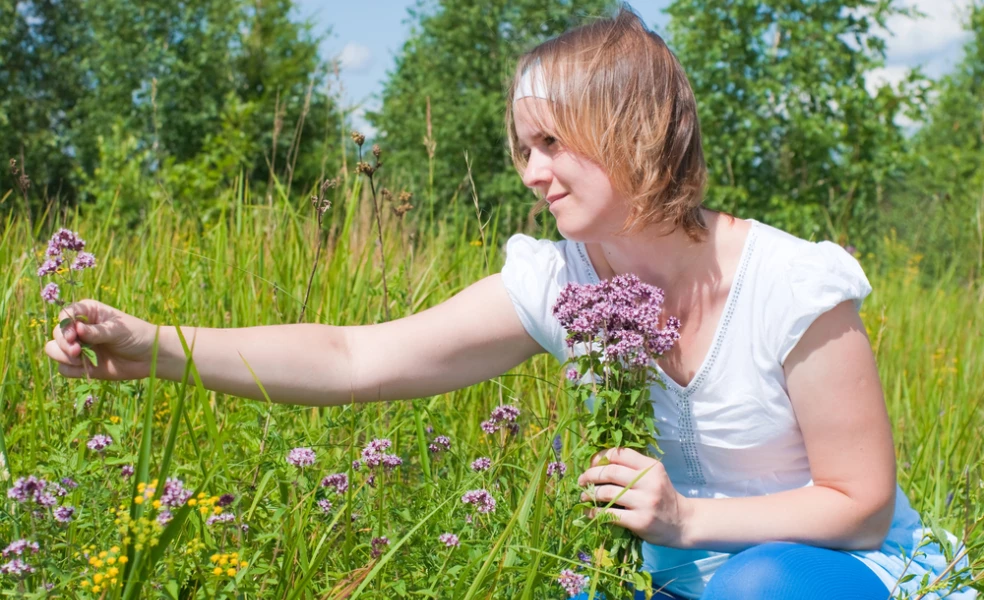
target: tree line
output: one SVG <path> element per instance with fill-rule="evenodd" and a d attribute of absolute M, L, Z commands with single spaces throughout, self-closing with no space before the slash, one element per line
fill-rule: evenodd
<path fill-rule="evenodd" d="M 903 262 L 920 255 L 928 273 L 950 270 L 961 280 L 977 280 L 984 264 L 984 152 L 984 8 L 974 0 L 963 17 L 970 35 L 957 68 L 936 81 L 915 70 L 898 84 L 873 86 L 870 71 L 884 65 L 887 19 L 920 17 L 896 0 L 675 0 L 668 6 L 669 26 L 661 33 L 686 69 L 698 101 L 709 174 L 708 206 L 765 221 L 806 237 L 834 240 L 869 252 L 897 248 Z M 24 0 L 5 4 L 0 19 L 0 147 L 5 157 L 22 159 L 32 178 L 31 202 L 124 208 L 123 218 L 138 218 L 149 199 L 160 195 L 208 213 L 236 182 L 249 181 L 256 202 L 311 189 L 344 162 L 346 120 L 335 100 L 332 58 L 320 56 L 311 25 L 298 21 L 289 0 L 188 0 L 184 2 L 104 0 Z M 366 114 L 385 153 L 388 175 L 415 191 L 416 218 L 474 218 L 473 192 L 486 216 L 497 215 L 506 227 L 522 227 L 533 199 L 515 174 L 505 148 L 505 90 L 517 56 L 539 42 L 616 8 L 613 0 L 419 0 L 407 13 L 412 29 L 385 80 L 379 110 Z"/>

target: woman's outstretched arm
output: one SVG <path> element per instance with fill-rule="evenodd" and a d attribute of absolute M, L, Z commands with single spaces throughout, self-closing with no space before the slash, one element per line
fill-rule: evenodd
<path fill-rule="evenodd" d="M 303 324 L 220 329 L 182 326 L 181 331 L 193 351 L 193 359 L 206 388 L 254 400 L 264 398 L 246 364 L 253 370 L 272 400 L 283 403 L 323 405 L 423 397 L 465 387 L 501 374 L 543 350 L 524 330 L 498 273 L 476 282 L 450 299 L 418 314 L 383 324 L 360 326 L 338 326 Z M 63 317 L 77 309 L 88 317 L 89 324 L 78 322 L 64 331 L 57 326 L 45 352 L 58 363 L 61 374 L 71 377 L 84 377 L 79 339 L 92 345 L 99 359 L 99 367 L 87 366 L 91 376 L 101 379 L 134 379 L 148 376 L 155 326 L 100 303 L 85 301 L 67 309 Z M 161 327 L 157 373 L 162 379 L 180 380 L 185 366 L 185 356 L 175 327 Z"/>

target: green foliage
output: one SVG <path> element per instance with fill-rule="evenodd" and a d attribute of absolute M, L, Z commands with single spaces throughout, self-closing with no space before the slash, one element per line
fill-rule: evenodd
<path fill-rule="evenodd" d="M 890 16 L 904 12 L 891 0 L 847 0 L 839 2 L 787 0 L 677 0 L 669 6 L 671 44 L 690 78 L 698 103 L 709 176 L 708 205 L 727 211 L 761 220 L 806 237 L 827 237 L 861 246 L 873 232 L 886 183 L 899 175 L 898 159 L 905 143 L 896 119 L 907 98 L 884 86 L 874 97 L 866 91 L 866 72 L 882 64 L 885 43 L 873 32 Z"/>
<path fill-rule="evenodd" d="M 289 187 L 294 179 L 309 187 L 321 176 L 326 152 L 333 159 L 337 152 L 326 147 L 325 139 L 337 140 L 338 116 L 324 83 L 328 65 L 318 55 L 318 42 L 309 25 L 291 20 L 292 1 L 198 0 L 177 3 L 161 0 L 134 3 L 127 0 L 28 0 L 0 13 L 0 89 L 0 150 L 5 158 L 23 158 L 34 185 L 32 200 L 36 206 L 55 198 L 71 203 L 88 198 L 101 208 L 120 192 L 126 218 L 148 204 L 152 192 L 124 183 L 114 188 L 111 177 L 122 170 L 127 177 L 142 172 L 155 192 L 196 208 L 216 197 L 217 189 L 244 173 L 266 184 L 274 173 Z"/>
<path fill-rule="evenodd" d="M 885 224 L 897 230 L 899 239 L 923 256 L 925 272 L 935 278 L 953 268 L 962 281 L 979 279 L 984 273 L 984 6 L 975 2 L 967 16 L 967 27 L 972 36 L 964 49 L 963 59 L 953 72 L 943 77 L 933 91 L 937 96 L 930 106 L 926 121 L 913 138 L 908 177 L 894 185 L 891 210 Z"/>
<path fill-rule="evenodd" d="M 517 176 L 507 153 L 504 123 L 505 94 L 517 57 L 537 44 L 582 22 L 585 18 L 604 15 L 614 3 L 610 0 L 567 0 L 547 3 L 539 0 L 494 0 L 477 4 L 468 0 L 441 0 L 434 2 L 419 1 L 409 13 L 415 25 L 389 76 L 382 94 L 382 108 L 377 112 L 367 112 L 366 117 L 379 131 L 378 140 L 386 149 L 391 161 L 411 174 L 413 189 L 429 191 L 418 195 L 425 213 L 441 215 L 453 198 L 461 194 L 470 195 L 464 152 L 471 157 L 472 173 L 483 211 L 503 203 L 508 222 L 518 222 L 525 218 L 532 199 Z M 431 105 L 431 132 L 436 145 L 433 184 L 430 188 L 428 154 L 425 145 L 428 129 L 426 106 L 428 97 Z M 470 201 L 458 205 L 467 212 L 472 210 Z"/>

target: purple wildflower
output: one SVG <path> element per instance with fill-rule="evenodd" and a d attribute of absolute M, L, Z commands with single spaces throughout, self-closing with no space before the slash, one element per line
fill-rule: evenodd
<path fill-rule="evenodd" d="M 578 551 L 578 559 L 582 562 L 586 563 L 587 564 L 591 564 L 592 560 L 590 555 L 582 551 Z"/>
<path fill-rule="evenodd" d="M 328 514 L 332 507 L 332 503 L 327 499 L 322 499 L 317 501 L 317 505 L 323 513 Z"/>
<path fill-rule="evenodd" d="M 120 474 L 122 478 L 127 479 L 134 475 L 135 470 L 132 464 L 126 464 L 121 466 L 120 470 Z"/>
<path fill-rule="evenodd" d="M 56 257 L 47 259 L 42 264 L 37 271 L 37 275 L 39 278 L 56 273 L 59 267 L 63 264 L 64 260 L 60 255 Z"/>
<path fill-rule="evenodd" d="M 222 514 L 214 515 L 210 516 L 206 521 L 206 526 L 211 526 L 215 524 L 224 524 L 233 522 L 235 519 L 235 515 L 231 513 L 220 513 Z"/>
<path fill-rule="evenodd" d="M 54 482 L 50 482 L 48 485 L 47 490 L 55 496 L 60 497 L 67 495 L 68 491 L 64 487 L 58 483 Z"/>
<path fill-rule="evenodd" d="M 57 508 L 53 511 L 53 515 L 55 520 L 61 523 L 67 523 L 71 521 L 73 517 L 75 512 L 75 508 L 71 506 L 62 506 Z"/>
<path fill-rule="evenodd" d="M 355 459 L 352 463 L 352 470 L 354 471 L 358 471 L 360 470 L 362 465 L 361 461 Z"/>
<path fill-rule="evenodd" d="M 16 577 L 22 577 L 36 571 L 33 567 L 19 559 L 13 559 L 13 560 L 0 566 L 0 574 L 10 575 Z"/>
<path fill-rule="evenodd" d="M 76 257 L 71 266 L 71 270 L 80 271 L 87 268 L 93 268 L 96 266 L 95 257 L 93 254 L 86 252 L 79 252 Z"/>
<path fill-rule="evenodd" d="M 185 489 L 181 480 L 176 478 L 168 478 L 165 484 L 160 500 L 162 505 L 173 508 L 179 508 L 185 504 L 189 498 L 193 495 L 193 491 Z"/>
<path fill-rule="evenodd" d="M 437 453 L 450 450 L 451 444 L 450 437 L 443 435 L 434 438 L 433 442 L 429 446 L 430 452 Z"/>
<path fill-rule="evenodd" d="M 162 527 L 165 527 L 173 518 L 171 511 L 167 509 L 163 509 L 156 518 L 156 522 Z"/>
<path fill-rule="evenodd" d="M 61 478 L 61 484 L 66 488 L 70 489 L 74 489 L 78 487 L 78 484 L 72 478 L 68 477 Z"/>
<path fill-rule="evenodd" d="M 438 541 L 443 544 L 448 548 L 455 547 L 459 547 L 460 545 L 458 536 L 452 533 L 443 533 L 438 537 Z"/>
<path fill-rule="evenodd" d="M 54 495 L 46 491 L 35 495 L 34 499 L 37 504 L 44 507 L 51 507 L 57 504 L 57 501 Z"/>
<path fill-rule="evenodd" d="M 91 450 L 101 452 L 114 442 L 110 436 L 101 434 L 95 434 L 87 443 L 87 447 Z"/>
<path fill-rule="evenodd" d="M 338 473 L 329 475 L 324 478 L 321 483 L 321 487 L 332 488 L 338 494 L 343 494 L 347 491 L 349 483 L 348 477 L 346 473 Z"/>
<path fill-rule="evenodd" d="M 518 433 L 518 427 L 516 421 L 520 413 L 520 409 L 512 405 L 500 405 L 492 410 L 489 420 L 483 421 L 481 425 L 482 430 L 488 434 L 494 433 L 505 426 L 511 433 Z"/>
<path fill-rule="evenodd" d="M 577 369 L 572 367 L 567 370 L 566 374 L 566 378 L 570 381 L 574 383 L 579 382 L 580 376 Z"/>
<path fill-rule="evenodd" d="M 548 464 L 547 471 L 547 477 L 551 477 L 556 474 L 558 479 L 563 477 L 566 473 L 567 468 L 566 464 L 562 461 L 556 461 Z"/>
<path fill-rule="evenodd" d="M 49 257 L 60 256 L 63 250 L 69 250 L 79 252 L 83 250 L 86 242 L 79 237 L 78 234 L 67 229 L 62 228 L 51 237 L 47 252 Z"/>
<path fill-rule="evenodd" d="M 53 304 L 59 302 L 60 287 L 55 283 L 48 283 L 42 291 L 41 294 L 42 299 L 47 302 Z"/>
<path fill-rule="evenodd" d="M 42 494 L 48 482 L 43 479 L 40 479 L 32 475 L 26 478 L 19 478 L 15 481 L 13 486 L 8 490 L 8 497 L 19 502 L 38 501 Z"/>
<path fill-rule="evenodd" d="M 563 569 L 560 574 L 557 581 L 570 597 L 574 597 L 581 593 L 587 585 L 589 578 L 584 575 L 578 574 L 569 569 Z"/>
<path fill-rule="evenodd" d="M 235 500 L 235 495 L 226 493 L 220 496 L 220 497 L 216 504 L 220 507 L 225 507 L 231 505 Z"/>
<path fill-rule="evenodd" d="M 247 533 L 249 531 L 249 527 L 248 524 L 244 523 L 243 522 L 240 526 L 241 530 L 243 533 Z"/>
<path fill-rule="evenodd" d="M 494 512 L 496 507 L 496 501 L 489 492 L 483 489 L 479 489 L 466 492 L 462 497 L 462 502 L 466 504 L 472 504 L 478 512 L 484 514 Z"/>
<path fill-rule="evenodd" d="M 302 468 L 313 465 L 316 458 L 314 451 L 309 448 L 303 447 L 299 447 L 291 450 L 286 459 L 287 462 L 297 467 Z"/>
<path fill-rule="evenodd" d="M 674 317 L 667 317 L 665 327 L 660 328 L 664 292 L 660 288 L 643 283 L 634 274 L 624 274 L 594 285 L 567 284 L 559 294 L 552 311 L 568 333 L 567 344 L 571 349 L 578 343 L 600 342 L 604 347 L 604 355 L 607 360 L 620 360 L 642 367 L 670 350 L 679 337 L 680 321 Z"/>
<path fill-rule="evenodd" d="M 22 556 L 27 550 L 31 550 L 35 554 L 39 552 L 40 548 L 36 542 L 29 541 L 26 539 L 20 539 L 12 542 L 4 549 L 2 551 L 3 558 L 11 554 Z"/>
<path fill-rule="evenodd" d="M 84 409 L 88 410 L 95 403 L 96 399 L 93 395 L 89 394 L 86 398 L 83 405 Z"/>
<path fill-rule="evenodd" d="M 484 457 L 480 457 L 472 462 L 470 466 L 473 471 L 480 472 L 487 470 L 491 467 L 491 462 L 490 458 Z"/>
<path fill-rule="evenodd" d="M 556 457 L 559 459 L 563 447 L 562 442 L 562 437 L 558 434 L 553 438 L 551 446 L 553 451 Z"/>
<path fill-rule="evenodd" d="M 390 470 L 402 465 L 403 461 L 399 456 L 391 454 L 386 454 L 382 456 L 382 463 L 386 469 Z"/>
<path fill-rule="evenodd" d="M 372 551 L 371 553 L 373 558 L 377 558 L 382 555 L 383 551 L 390 543 L 389 539 L 385 536 L 374 538 L 371 541 L 371 545 Z"/>

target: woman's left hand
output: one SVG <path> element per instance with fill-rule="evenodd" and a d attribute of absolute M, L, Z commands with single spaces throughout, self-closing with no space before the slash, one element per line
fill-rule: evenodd
<path fill-rule="evenodd" d="M 592 458 L 591 467 L 578 477 L 578 484 L 582 486 L 594 485 L 593 495 L 582 493 L 582 501 L 593 500 L 607 504 L 612 502 L 624 508 L 600 508 L 590 510 L 587 515 L 592 518 L 600 511 L 611 513 L 619 519 L 614 524 L 628 529 L 647 542 L 663 546 L 682 547 L 690 508 L 689 501 L 675 490 L 661 462 L 630 449 L 615 448 L 599 452 Z"/>

